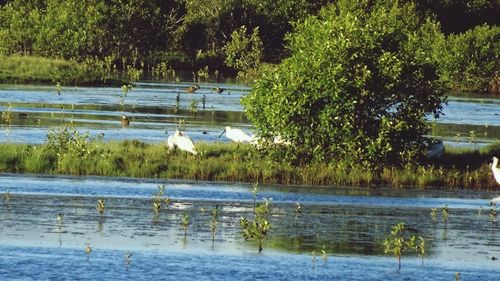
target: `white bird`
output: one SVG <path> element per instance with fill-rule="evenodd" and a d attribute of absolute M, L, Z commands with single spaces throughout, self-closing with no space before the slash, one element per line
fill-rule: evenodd
<path fill-rule="evenodd" d="M 500 184 L 500 167 L 498 167 L 498 164 L 499 160 L 497 157 L 493 157 L 493 162 L 491 166 L 491 167 L 493 174 L 494 177 L 497 183 Z M 496 205 L 497 202 L 500 202 L 500 196 L 493 198 L 490 202 L 492 205 Z"/>
<path fill-rule="evenodd" d="M 173 136 L 169 136 L 167 140 L 167 144 L 170 148 L 174 148 L 177 147 L 182 150 L 194 154 L 192 155 L 196 155 L 197 153 L 196 149 L 192 141 L 186 134 L 176 130 Z"/>
<path fill-rule="evenodd" d="M 233 129 L 229 126 L 226 126 L 224 130 L 219 136 L 219 139 L 225 132 L 227 137 L 228 138 L 238 143 L 249 142 L 249 143 L 252 142 L 252 137 L 247 134 L 241 130 L 239 129 Z"/>

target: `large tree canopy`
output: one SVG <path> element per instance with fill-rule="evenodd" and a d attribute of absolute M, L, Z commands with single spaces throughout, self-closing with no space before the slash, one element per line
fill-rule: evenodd
<path fill-rule="evenodd" d="M 395 1 L 380 1 L 376 4 L 369 0 L 349 1 L 340 0 L 335 4 L 324 8 L 318 16 L 312 16 L 297 24 L 288 39 L 291 56 L 283 61 L 279 66 L 265 72 L 255 83 L 251 94 L 243 100 L 246 114 L 264 139 L 278 135 L 292 143 L 278 148 L 274 147 L 269 151 L 286 153 L 287 159 L 294 161 L 310 161 L 333 162 L 338 160 L 376 164 L 389 163 L 399 163 L 408 159 L 422 148 L 427 127 L 424 118 L 427 114 L 440 115 L 444 99 L 442 88 L 437 75 L 430 42 L 440 27 L 430 20 L 418 18 L 411 3 L 402 5 Z"/>

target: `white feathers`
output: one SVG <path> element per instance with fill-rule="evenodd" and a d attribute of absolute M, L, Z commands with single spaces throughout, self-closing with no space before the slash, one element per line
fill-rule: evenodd
<path fill-rule="evenodd" d="M 181 150 L 191 153 L 196 156 L 197 152 L 193 142 L 192 141 L 186 134 L 177 130 L 176 130 L 173 136 L 169 136 L 167 139 L 167 145 L 170 149 L 174 149 L 177 147 Z"/>
<path fill-rule="evenodd" d="M 249 144 L 252 140 L 252 137 L 247 134 L 241 130 L 239 129 L 233 129 L 229 126 L 226 126 L 224 130 L 220 135 L 219 138 L 225 133 L 226 133 L 226 137 L 238 143 L 249 142 Z"/>

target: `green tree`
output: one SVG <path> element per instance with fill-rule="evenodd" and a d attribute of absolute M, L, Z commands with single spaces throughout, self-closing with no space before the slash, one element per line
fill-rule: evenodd
<path fill-rule="evenodd" d="M 487 92 L 496 83 L 500 84 L 500 27 L 484 25 L 485 26 L 478 26 L 473 29 L 461 34 L 451 35 L 447 38 L 446 45 L 441 46 L 443 55 L 439 56 L 440 62 L 440 68 L 447 84 L 453 89 L 464 91 L 478 91 Z"/>
<path fill-rule="evenodd" d="M 247 27 L 242 26 L 231 34 L 231 40 L 224 48 L 226 56 L 225 61 L 226 65 L 234 68 L 239 71 L 239 76 L 243 73 L 247 73 L 252 70 L 258 69 L 261 63 L 263 47 L 259 35 L 259 27 L 254 28 L 252 34 L 247 36 Z"/>
<path fill-rule="evenodd" d="M 334 5 L 327 6 L 319 14 L 296 24 L 294 32 L 288 38 L 291 55 L 275 68 L 265 71 L 255 83 L 251 94 L 243 99 L 246 113 L 264 140 L 278 135 L 292 144 L 268 149 L 272 153 L 286 153 L 286 159 L 297 162 L 310 161 L 332 162 L 340 160 L 373 164 L 400 163 L 409 159 L 419 150 L 423 149 L 424 135 L 428 128 L 423 118 L 429 113 L 439 118 L 444 100 L 442 87 L 437 75 L 435 59 L 428 44 L 429 31 L 435 23 L 418 17 L 412 4 L 401 5 L 396 1 L 384 1 L 378 4 L 365 0 L 356 1 L 354 5 L 351 1 L 341 0 Z"/>

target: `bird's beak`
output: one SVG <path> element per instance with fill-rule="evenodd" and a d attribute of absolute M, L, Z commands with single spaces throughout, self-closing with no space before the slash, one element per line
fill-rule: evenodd
<path fill-rule="evenodd" d="M 219 138 L 226 132 L 225 128 L 223 131 L 219 136 Z"/>

